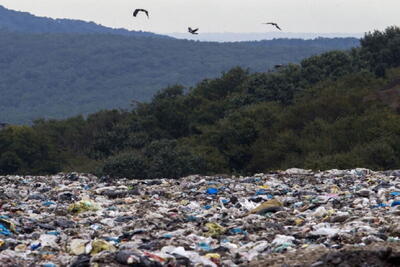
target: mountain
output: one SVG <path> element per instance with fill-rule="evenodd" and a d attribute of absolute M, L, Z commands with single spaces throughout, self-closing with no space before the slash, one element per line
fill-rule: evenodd
<path fill-rule="evenodd" d="M 345 50 L 359 45 L 359 40 L 354 38 L 344 38 L 303 40 L 299 39 L 279 39 L 266 41 L 223 43 L 180 40 L 150 33 L 107 28 L 96 24 L 73 20 L 55 19 L 36 17 L 28 13 L 13 11 L 0 7 L 0 95 L 0 122 L 19 124 L 28 124 L 38 118 L 65 118 L 80 114 L 89 114 L 103 109 L 120 108 L 130 108 L 133 101 L 148 101 L 159 90 L 169 85 L 181 84 L 189 88 L 206 77 L 213 78 L 236 66 L 263 72 L 269 71 L 277 64 L 297 63 L 304 58 L 330 50 L 339 49 Z"/>
<path fill-rule="evenodd" d="M 331 51 L 302 60 L 299 64 L 293 64 L 279 68 L 272 72 L 253 73 L 238 67 L 234 68 L 214 79 L 205 79 L 187 91 L 181 86 L 169 86 L 154 95 L 151 101 L 139 104 L 131 111 L 115 110 L 105 110 L 86 116 L 77 116 L 62 120 L 38 120 L 31 126 L 6 126 L 0 133 L 0 174 L 39 174 L 76 171 L 113 177 L 166 178 L 176 178 L 194 174 L 245 174 L 265 172 L 293 167 L 320 170 L 337 168 L 350 169 L 357 167 L 392 170 L 399 169 L 400 163 L 400 27 L 390 27 L 384 32 L 368 33 L 360 42 L 360 46 L 350 51 Z M 79 107 L 80 90 L 70 104 L 70 108 Z M 93 82 L 100 77 L 85 72 L 78 78 L 85 77 Z M 97 53 L 100 59 L 95 65 L 105 60 Z M 31 77 L 35 77 L 36 73 L 27 73 Z M 110 50 L 102 43 L 101 48 Z M 86 63 L 78 60 L 77 65 Z M 177 66 L 171 66 L 172 72 Z"/>
<path fill-rule="evenodd" d="M 302 33 L 280 32 L 269 32 L 261 33 L 257 32 L 251 33 L 242 33 L 220 32 L 207 32 L 197 35 L 190 35 L 187 33 L 168 33 L 167 35 L 175 38 L 201 41 L 224 42 L 235 42 L 252 41 L 256 41 L 278 39 L 286 38 L 293 39 L 313 39 L 321 37 L 324 38 L 360 38 L 364 35 L 360 33 Z"/>
<path fill-rule="evenodd" d="M 88 114 L 102 109 L 117 108 L 129 108 L 131 100 L 148 101 L 155 92 L 166 86 L 176 84 L 191 86 L 205 77 L 213 78 L 235 66 L 240 66 L 255 71 L 267 71 L 277 64 L 295 63 L 304 58 L 336 48 L 340 49 L 354 47 L 359 41 L 355 39 L 279 40 L 243 43 L 223 43 L 201 42 L 160 38 L 96 34 L 31 34 L 0 31 L 0 48 L 2 52 L 0 58 L 0 121 L 12 123 L 28 123 L 37 118 L 64 118 L 78 114 Z"/>
<path fill-rule="evenodd" d="M 79 20 L 65 19 L 55 19 L 44 17 L 38 17 L 26 12 L 21 12 L 8 9 L 0 5 L 0 29 L 6 29 L 10 31 L 29 33 L 92 33 L 115 34 L 131 36 L 150 37 L 155 37 L 172 38 L 162 35 L 160 35 L 149 32 L 137 31 L 131 31 L 124 29 L 116 29 L 107 27 L 91 22 L 87 22 Z"/>

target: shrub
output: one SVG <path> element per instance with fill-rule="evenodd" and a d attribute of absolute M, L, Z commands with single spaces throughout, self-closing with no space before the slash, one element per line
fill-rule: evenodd
<path fill-rule="evenodd" d="M 144 157 L 139 153 L 135 151 L 125 152 L 111 157 L 106 160 L 101 170 L 101 174 L 105 175 L 109 175 L 112 177 L 117 177 L 122 178 L 122 177 L 139 179 L 140 178 L 146 178 L 146 172 L 147 166 Z"/>

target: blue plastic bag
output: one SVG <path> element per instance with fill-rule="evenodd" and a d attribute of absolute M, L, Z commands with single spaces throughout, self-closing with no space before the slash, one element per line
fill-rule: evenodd
<path fill-rule="evenodd" d="M 219 190 L 216 188 L 208 188 L 206 191 L 206 193 L 210 195 L 214 195 L 218 194 Z"/>

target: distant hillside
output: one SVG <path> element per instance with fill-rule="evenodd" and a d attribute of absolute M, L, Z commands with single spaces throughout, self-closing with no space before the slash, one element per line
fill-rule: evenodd
<path fill-rule="evenodd" d="M 97 112 L 86 117 L 77 116 L 62 120 L 38 120 L 31 126 L 8 126 L 0 131 L 0 174 L 40 174 L 75 171 L 96 174 L 100 176 L 142 178 L 176 178 L 194 174 L 251 174 L 293 167 L 320 170 L 337 168 L 342 169 L 362 168 L 395 170 L 400 168 L 400 86 L 400 27 L 389 27 L 383 32 L 376 31 L 368 34 L 360 40 L 360 46 L 350 51 L 330 51 L 269 72 L 251 73 L 241 68 L 234 68 L 217 78 L 204 80 L 186 92 L 182 86 L 170 86 L 155 94 L 150 102 L 139 104 L 132 111 L 111 110 Z M 108 91 L 97 92 L 97 88 L 103 84 L 117 84 L 112 78 L 115 71 L 115 64 L 109 64 L 110 68 L 100 76 L 87 70 L 71 77 L 93 84 L 92 95 L 105 102 L 119 94 L 113 95 L 113 87 Z M 60 99 L 68 99 L 70 109 L 80 108 L 85 90 L 74 91 L 75 85 L 56 92 Z M 30 83 L 26 80 L 24 84 L 25 94 L 21 91 L 15 96 L 23 100 L 28 96 L 32 99 L 36 96 L 43 106 L 58 107 L 46 101 L 52 93 L 51 89 L 39 97 L 33 93 L 29 96 Z M 217 46 L 213 44 L 212 49 L 206 50 L 210 59 L 220 61 L 229 56 L 218 57 L 218 53 L 230 50 L 229 55 L 242 50 L 225 45 Z M 173 50 L 175 43 L 164 42 L 164 46 L 168 48 L 173 60 L 167 59 L 164 64 L 170 64 L 169 75 L 174 75 L 180 65 L 175 63 L 181 60 Z M 210 44 L 197 43 L 197 47 L 180 42 L 180 54 L 191 55 L 185 50 L 190 48 L 193 58 Z M 91 67 L 104 65 L 110 58 L 103 58 L 103 53 L 95 53 L 97 61 L 92 58 L 87 64 Z M 112 52 L 111 47 L 97 41 L 97 49 Z M 30 80 L 39 79 L 40 74 L 32 71 L 25 74 Z M 85 60 L 70 54 L 76 62 L 76 66 L 85 65 Z M 260 46 L 246 46 L 248 54 L 254 54 Z M 70 61 L 66 60 L 63 66 L 67 76 L 75 73 L 66 68 Z M 135 67 L 122 62 L 123 69 L 131 70 Z M 267 50 L 273 52 L 276 47 L 271 45 Z M 21 83 L 14 77 L 9 78 L 15 83 Z M 62 77 L 51 81 L 62 83 Z M 49 64 L 58 67 L 53 59 Z M 236 53 L 243 61 L 247 58 Z M 185 61 L 186 70 L 191 65 Z M 58 101 L 59 107 L 67 105 Z M 152 53 L 159 50 L 152 46 Z M 134 42 L 127 41 L 132 47 Z M 25 64 L 20 61 L 14 64 Z"/>
<path fill-rule="evenodd" d="M 94 23 L 76 20 L 43 18 L 24 12 L 13 11 L 0 6 L 0 122 L 26 124 L 37 118 L 64 118 L 79 114 L 89 114 L 102 109 L 130 107 L 131 101 L 148 101 L 160 88 L 177 83 L 190 87 L 205 77 L 213 78 L 235 66 L 240 66 L 255 71 L 267 71 L 277 64 L 295 63 L 306 57 L 334 49 L 348 49 L 358 45 L 359 41 L 354 38 L 335 39 L 295 40 L 279 39 L 271 41 L 232 43 L 217 43 L 182 40 L 147 32 L 140 32 L 108 28 Z"/>
<path fill-rule="evenodd" d="M 55 19 L 43 17 L 38 17 L 26 12 L 15 11 L 7 9 L 0 5 L 0 29 L 6 29 L 10 31 L 29 33 L 101 33 L 116 34 L 132 36 L 160 37 L 167 38 L 172 38 L 162 35 L 160 35 L 149 32 L 135 31 L 129 31 L 125 29 L 115 29 L 107 27 L 91 22 L 87 22 L 79 20 L 65 19 Z"/>
<path fill-rule="evenodd" d="M 186 33 L 170 33 L 166 34 L 175 38 L 181 39 L 185 39 L 202 41 L 225 42 L 252 41 L 256 41 L 278 39 L 286 38 L 287 39 L 314 39 L 319 37 L 328 38 L 347 38 L 352 37 L 359 38 L 363 37 L 363 33 L 303 33 L 281 32 L 252 32 L 237 33 L 225 32 L 202 32 L 198 35 L 189 35 Z"/>
<path fill-rule="evenodd" d="M 298 62 L 302 59 L 335 48 L 350 48 L 356 44 L 355 39 L 323 39 L 303 41 L 298 46 L 299 40 L 279 40 L 245 43 L 218 43 L 189 41 L 164 38 L 135 37 L 116 35 L 92 34 L 31 34 L 0 31 L 0 95 L 0 121 L 12 123 L 28 123 L 39 117 L 54 118 L 63 118 L 79 114 L 88 114 L 103 109 L 129 107 L 132 99 L 143 101 L 149 100 L 155 92 L 166 86 L 179 83 L 189 87 L 205 77 L 215 77 L 235 66 L 240 66 L 255 71 L 266 71 L 276 64 L 285 64 L 291 62 Z"/>

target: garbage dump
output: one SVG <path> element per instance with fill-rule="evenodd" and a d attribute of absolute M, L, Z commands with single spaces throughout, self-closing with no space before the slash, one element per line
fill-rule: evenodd
<path fill-rule="evenodd" d="M 400 171 L 383 171 L 377 172 L 366 169 L 314 171 L 293 168 L 285 171 L 279 171 L 247 177 L 229 176 L 206 176 L 194 175 L 177 179 L 140 180 L 128 179 L 112 179 L 85 174 L 73 173 L 48 176 L 0 176 L 0 266 L 41 266 L 45 267 L 62 266 L 148 266 L 152 267 L 165 266 L 340 266 L 353 266 L 354 259 L 370 264 L 362 266 L 400 266 Z"/>

